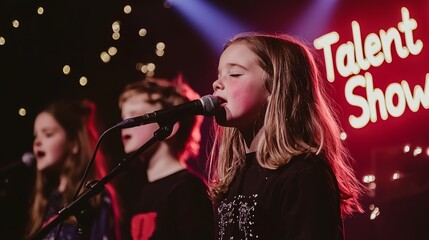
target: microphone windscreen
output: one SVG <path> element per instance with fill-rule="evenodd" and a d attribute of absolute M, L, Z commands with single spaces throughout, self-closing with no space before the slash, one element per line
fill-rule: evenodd
<path fill-rule="evenodd" d="M 30 167 L 34 164 L 35 160 L 34 156 L 31 152 L 27 152 L 23 154 L 21 158 L 23 163 L 28 167 Z"/>
<path fill-rule="evenodd" d="M 203 108 L 203 115 L 206 116 L 214 116 L 216 113 L 220 108 L 220 102 L 215 96 L 211 95 L 206 95 L 202 97 L 201 96 L 200 100 L 202 104 Z"/>

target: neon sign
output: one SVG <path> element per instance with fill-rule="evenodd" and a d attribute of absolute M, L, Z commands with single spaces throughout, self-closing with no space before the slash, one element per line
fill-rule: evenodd
<path fill-rule="evenodd" d="M 332 32 L 324 35 L 314 40 L 314 45 L 316 49 L 323 50 L 328 81 L 334 82 L 335 78 L 335 68 L 341 77 L 347 77 L 351 76 L 347 81 L 345 87 L 345 96 L 348 103 L 353 106 L 360 108 L 362 112 L 359 116 L 349 115 L 349 121 L 350 125 L 355 128 L 362 128 L 370 122 L 377 122 L 377 109 L 383 121 L 387 119 L 389 115 L 393 117 L 400 117 L 404 112 L 407 106 L 412 112 L 417 112 L 422 104 L 424 109 L 429 109 L 429 73 L 426 75 L 424 87 L 417 85 L 411 90 L 407 81 L 403 80 L 399 83 L 392 83 L 386 88 L 385 92 L 378 88 L 374 88 L 373 79 L 370 72 L 359 74 L 362 70 L 367 70 L 371 67 L 380 67 L 384 62 L 388 63 L 392 62 L 392 55 L 391 51 L 392 45 L 400 58 L 406 58 L 410 55 L 416 55 L 420 54 L 423 48 L 423 42 L 419 39 L 414 39 L 413 31 L 417 28 L 417 21 L 410 17 L 409 10 L 404 7 L 401 9 L 402 21 L 398 23 L 397 28 L 392 27 L 387 30 L 380 30 L 379 34 L 373 33 L 369 33 L 362 43 L 362 39 L 359 22 L 355 21 L 352 22 L 352 28 L 353 42 L 349 41 L 340 45 L 335 52 L 335 65 L 334 62 L 332 45 L 338 42 L 341 36 L 336 32 Z M 358 87 L 365 88 L 366 97 L 355 94 L 354 91 Z M 405 40 L 405 45 L 402 41 L 401 35 L 403 35 Z M 396 95 L 397 101 L 392 101 Z"/>

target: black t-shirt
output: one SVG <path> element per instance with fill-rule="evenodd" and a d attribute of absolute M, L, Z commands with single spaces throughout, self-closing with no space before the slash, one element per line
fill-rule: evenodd
<path fill-rule="evenodd" d="M 144 240 L 148 239 L 155 240 L 173 240 L 177 239 L 198 240 L 213 239 L 214 234 L 213 231 L 214 226 L 213 219 L 213 208 L 208 196 L 205 183 L 198 177 L 186 170 L 182 170 L 168 176 L 146 184 L 143 187 L 133 215 L 131 219 L 131 235 L 133 239 Z"/>
<path fill-rule="evenodd" d="M 290 240 L 297 239 L 305 239 L 336 240 L 343 239 L 343 225 L 340 212 L 340 199 L 337 181 L 331 169 L 322 159 L 315 155 L 294 157 L 289 163 L 277 169 L 272 170 L 261 167 L 257 162 L 255 153 L 248 153 L 246 157 L 246 163 L 231 185 L 224 199 L 215 204 L 216 239 L 221 240 L 249 240 L 253 239 L 274 240 L 286 239 Z"/>

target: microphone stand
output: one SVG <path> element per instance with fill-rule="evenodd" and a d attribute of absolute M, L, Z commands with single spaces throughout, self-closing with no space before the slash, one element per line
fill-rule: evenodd
<path fill-rule="evenodd" d="M 104 177 L 98 181 L 93 181 L 86 185 L 87 190 L 83 193 L 75 200 L 65 207 L 59 211 L 57 216 L 50 221 L 31 237 L 30 239 L 35 240 L 41 240 L 45 236 L 59 223 L 65 220 L 69 217 L 73 215 L 75 216 L 77 220 L 81 219 L 85 219 L 86 210 L 85 208 L 89 200 L 93 197 L 102 192 L 105 188 L 104 186 L 127 166 L 131 161 L 135 159 L 143 152 L 157 141 L 162 141 L 170 135 L 172 131 L 173 123 L 170 123 L 160 127 L 159 129 L 155 131 L 153 137 L 149 140 L 137 150 L 124 158 L 111 172 Z M 79 223 L 79 234 L 83 236 L 82 230 Z"/>

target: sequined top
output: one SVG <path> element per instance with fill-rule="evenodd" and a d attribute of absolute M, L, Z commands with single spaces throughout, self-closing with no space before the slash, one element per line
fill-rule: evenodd
<path fill-rule="evenodd" d="M 90 224 L 90 227 L 87 229 L 83 229 L 84 236 L 88 235 L 90 240 L 111 240 L 116 239 L 115 230 L 115 223 L 112 205 L 111 198 L 107 191 L 102 192 L 102 201 L 100 208 L 97 212 L 96 216 L 88 215 Z M 77 231 L 78 229 L 76 225 L 70 223 L 64 222 L 59 233 L 58 238 L 55 238 L 60 224 L 58 224 L 42 239 L 47 240 L 55 239 L 64 240 L 81 240 L 83 236 L 79 235 Z M 60 210 L 64 207 L 62 203 L 62 198 L 60 192 L 54 191 L 50 196 L 48 202 L 48 206 L 47 213 L 45 217 L 44 222 L 49 222 L 50 219 L 55 218 L 59 210 Z"/>
<path fill-rule="evenodd" d="M 215 204 L 216 240 L 245 240 L 258 239 L 262 240 L 303 239 L 343 240 L 343 224 L 340 212 L 340 199 L 338 185 L 336 178 L 329 166 L 322 159 L 315 155 L 294 157 L 289 163 L 275 170 L 263 168 L 257 162 L 255 153 L 248 153 L 246 157 L 246 163 L 231 184 L 229 190 L 224 198 Z"/>

